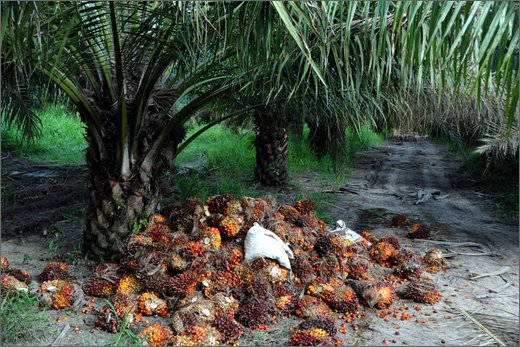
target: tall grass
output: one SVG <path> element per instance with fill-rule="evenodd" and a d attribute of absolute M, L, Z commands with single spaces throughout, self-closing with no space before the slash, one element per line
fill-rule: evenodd
<path fill-rule="evenodd" d="M 229 193 L 235 196 L 254 195 L 258 193 L 252 176 L 255 163 L 255 154 L 253 146 L 253 141 L 255 136 L 253 131 L 240 129 L 235 132 L 224 126 L 218 125 L 206 131 L 181 152 L 174 162 L 178 166 L 194 166 L 197 171 L 206 171 L 206 175 L 199 175 L 183 174 L 173 177 L 173 184 L 178 188 L 180 201 L 194 197 L 205 199 L 209 196 L 225 193 Z M 196 132 L 200 127 L 190 129 L 189 134 Z"/>
<path fill-rule="evenodd" d="M 17 157 L 40 163 L 71 164 L 81 164 L 85 163 L 85 158 L 84 151 L 87 145 L 85 138 L 85 130 L 79 118 L 63 105 L 50 105 L 37 112 L 42 120 L 41 136 L 30 140 L 24 139 L 20 130 L 15 127 L 8 128 L 2 126 L 1 139 L 2 151 L 9 151 L 13 155 Z"/>
<path fill-rule="evenodd" d="M 255 154 L 253 144 L 255 136 L 253 131 L 241 129 L 233 131 L 222 125 L 216 125 L 205 132 L 195 140 L 176 158 L 176 165 L 182 165 L 199 160 L 205 161 L 207 168 L 215 169 L 217 173 L 233 173 L 237 175 L 247 175 L 252 173 L 255 161 Z M 195 127 L 189 130 L 188 136 L 200 129 L 200 127 Z"/>

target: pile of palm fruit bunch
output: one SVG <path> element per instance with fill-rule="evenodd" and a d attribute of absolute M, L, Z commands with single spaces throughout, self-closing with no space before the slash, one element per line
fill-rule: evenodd
<path fill-rule="evenodd" d="M 28 286 L 32 280 L 32 277 L 27 273 L 15 268 L 11 267 L 9 262 L 6 257 L 0 257 L 1 284 L 2 293 L 23 292 L 28 292 Z"/>
<path fill-rule="evenodd" d="M 279 206 L 271 195 L 261 199 L 244 197 L 239 201 L 227 194 L 209 197 L 204 205 L 199 199 L 187 200 L 184 204 L 167 206 L 161 212 L 150 217 L 146 228 L 130 236 L 121 247 L 120 258 L 114 263 L 100 264 L 93 269 L 91 278 L 79 289 L 68 273 L 66 264 L 54 262 L 48 265 L 39 277 L 41 284 L 38 291 L 53 308 L 58 309 L 74 305 L 81 289 L 86 296 L 106 298 L 108 303 L 97 311 L 96 329 L 114 333 L 123 328 L 133 329 L 149 345 L 202 345 L 235 344 L 247 329 L 267 330 L 271 324 L 284 317 L 296 316 L 302 319 L 289 338 L 288 345 L 341 345 L 336 326 L 340 316 L 348 324 L 365 315 L 367 310 L 388 309 L 397 297 L 408 298 L 421 303 L 435 304 L 441 298 L 431 281 L 421 276 L 424 261 L 409 250 L 403 249 L 395 236 L 377 237 L 367 231 L 362 232 L 362 239 L 353 243 L 343 235 L 330 232 L 328 226 L 315 216 L 313 202 L 309 199 Z M 262 258 L 245 261 L 244 239 L 255 222 L 277 235 L 293 252 L 289 268 L 270 258 Z M 143 317 L 165 317 L 160 322 L 142 328 Z M 443 266 L 442 257 L 436 260 L 438 266 Z"/>
<path fill-rule="evenodd" d="M 38 281 L 33 281 L 32 277 L 26 272 L 11 267 L 8 261 L 5 257 L 0 257 L 1 268 L 2 272 L 1 286 L 2 294 L 11 294 L 19 292 L 31 293 L 37 296 L 41 304 L 56 309 L 61 309 L 80 305 L 83 301 L 83 291 L 80 285 L 74 281 L 74 277 L 68 272 L 68 264 L 61 262 L 50 262 L 38 276 Z"/>

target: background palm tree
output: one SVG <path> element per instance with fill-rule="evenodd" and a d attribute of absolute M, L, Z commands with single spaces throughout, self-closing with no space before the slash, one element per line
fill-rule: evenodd
<path fill-rule="evenodd" d="M 379 131 L 393 126 L 424 132 L 430 131 L 470 145 L 478 144 L 481 138 L 486 137 L 480 151 L 499 148 L 514 156 L 518 145 L 518 137 L 514 127 L 518 90 L 518 7 L 510 3 L 491 2 L 425 3 L 379 1 L 320 4 L 288 3 L 287 7 L 278 12 L 284 20 L 284 27 L 290 33 L 296 31 L 310 57 L 314 57 L 323 78 L 300 79 L 299 72 L 303 70 L 297 61 L 278 59 L 275 55 L 271 64 L 275 65 L 282 61 L 287 65 L 286 74 L 277 74 L 277 79 L 285 80 L 285 85 L 303 85 L 287 108 L 264 109 L 264 118 L 259 112 L 255 113 L 257 163 L 254 174 L 264 184 L 278 185 L 285 181 L 286 176 L 282 167 L 286 153 L 286 128 L 302 128 L 304 119 L 310 128 L 309 139 L 312 148 L 318 157 L 331 153 L 334 163 L 340 163 L 345 146 L 345 130 L 348 125 L 355 127 L 370 122 Z M 269 84 L 255 84 L 253 88 L 241 94 L 268 94 L 272 92 Z M 247 103 L 247 97 L 240 95 L 239 104 Z M 248 42 L 256 41 L 245 35 Z M 500 127 L 495 124 L 510 125 Z M 295 96 L 292 90 L 288 94 Z"/>
<path fill-rule="evenodd" d="M 72 100 L 86 125 L 89 144 L 87 155 L 89 193 L 85 245 L 92 254 L 108 259 L 117 254 L 121 241 L 130 233 L 132 223 L 159 208 L 158 175 L 197 135 L 223 119 L 252 112 L 259 130 L 256 145 L 261 149 L 257 161 L 257 175 L 261 180 L 270 170 L 279 172 L 268 184 L 282 184 L 286 179 L 283 173 L 287 124 L 283 113 L 271 105 L 284 100 L 295 100 L 294 112 L 309 112 L 312 120 L 326 126 L 328 143 L 316 143 L 316 149 L 333 150 L 331 139 L 347 125 L 380 119 L 399 123 L 414 119 L 407 97 L 429 93 L 435 101 L 446 95 L 475 95 L 478 101 L 490 96 L 502 100 L 498 118 L 507 130 L 513 127 L 518 99 L 518 18 L 518 5 L 506 2 L 379 2 L 225 2 L 209 3 L 187 2 L 99 2 L 75 3 L 54 7 L 46 3 L 2 3 L 2 47 L 7 48 L 7 61 L 28 61 L 31 71 L 42 73 Z M 183 124 L 201 109 L 215 106 L 222 100 L 241 95 L 248 96 L 238 106 L 185 140 Z M 24 35 L 29 28 L 37 33 L 30 40 Z M 283 159 L 265 156 L 269 149 Z M 31 18 L 18 27 L 19 17 Z M 19 112 L 13 119 L 22 120 L 25 116 Z M 263 136 L 267 131 L 278 136 Z"/>

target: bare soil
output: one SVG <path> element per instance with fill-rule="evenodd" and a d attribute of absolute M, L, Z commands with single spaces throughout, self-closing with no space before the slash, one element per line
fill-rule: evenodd
<path fill-rule="evenodd" d="M 87 192 L 87 167 L 80 165 L 35 165 L 23 160 L 17 159 L 10 156 L 2 157 L 1 167 L 2 187 L 2 235 L 5 240 L 20 235 L 37 234 L 41 233 L 45 234 L 54 229 L 59 228 L 71 219 L 81 219 L 85 203 L 85 199 Z"/>
<path fill-rule="evenodd" d="M 482 188 L 461 169 L 462 163 L 443 147 L 422 139 L 393 139 L 377 148 L 363 152 L 354 167 L 347 183 L 336 192 L 315 183 L 312 176 L 293 177 L 302 188 L 298 193 L 307 195 L 318 192 L 326 192 L 336 197 L 328 212 L 335 219 L 343 219 L 349 227 L 358 232 L 367 229 L 376 234 L 393 234 L 399 237 L 402 245 L 421 255 L 433 247 L 439 247 L 447 254 L 450 250 L 461 253 L 447 259 L 448 271 L 431 275 L 444 299 L 434 306 L 421 305 L 421 311 L 414 310 L 412 301 L 398 300 L 393 307 L 408 305 L 407 313 L 416 315 L 411 321 L 402 321 L 389 316 L 387 321 L 376 316 L 377 310 L 367 309 L 365 318 L 356 321 L 354 326 L 348 326 L 346 334 L 338 334 L 346 345 L 444 345 L 467 345 L 500 344 L 490 333 L 507 345 L 519 345 L 519 246 L 518 217 L 503 216 L 494 206 L 490 197 L 481 192 Z M 80 256 L 79 247 L 83 232 L 83 212 L 86 190 L 86 168 L 81 166 L 56 166 L 34 165 L 11 158 L 2 159 L 2 233 L 1 254 L 9 259 L 13 267 L 23 269 L 35 277 L 49 261 L 59 259 L 67 261 L 80 282 L 87 278 L 90 264 Z M 69 310 L 55 311 L 43 311 L 50 333 L 32 344 L 49 345 L 66 323 L 78 329 L 70 329 L 61 345 L 102 345 L 114 343 L 116 339 L 114 335 L 92 330 L 95 316 Z M 279 345 L 287 342 L 291 333 L 289 327 L 299 322 L 292 318 L 271 326 L 269 331 L 249 331 L 241 340 L 241 345 Z M 392 215 L 405 212 L 411 219 L 431 225 L 432 237 L 428 240 L 407 240 L 405 229 L 389 228 Z M 436 241 L 479 243 L 490 255 L 469 255 L 479 252 L 473 247 L 458 247 L 439 245 Z M 416 205 L 418 189 L 437 189 L 441 199 L 431 199 Z M 289 188 L 280 190 L 265 190 L 275 196 L 279 202 L 292 201 L 296 190 Z M 470 273 L 490 273 L 505 266 L 510 267 L 504 274 L 472 280 Z M 476 323 L 464 315 L 463 310 L 489 329 L 485 333 Z M 491 291 L 505 285 L 509 286 L 497 293 Z M 57 322 L 58 317 L 67 318 Z"/>

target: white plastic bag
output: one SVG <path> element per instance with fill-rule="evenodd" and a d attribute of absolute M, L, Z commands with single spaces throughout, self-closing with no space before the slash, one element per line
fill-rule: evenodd
<path fill-rule="evenodd" d="M 343 220 L 339 220 L 336 222 L 337 228 L 329 231 L 337 235 L 341 235 L 348 239 L 350 241 L 354 243 L 355 243 L 359 241 L 364 238 L 363 237 L 346 226 L 346 224 Z"/>
<path fill-rule="evenodd" d="M 289 259 L 294 259 L 294 255 L 290 248 L 274 233 L 262 227 L 256 222 L 255 222 L 251 228 L 247 232 L 244 243 L 244 251 L 245 255 L 244 257 L 246 262 L 252 262 L 257 259 L 264 258 L 269 258 L 277 261 L 281 265 L 291 270 L 291 267 Z"/>

